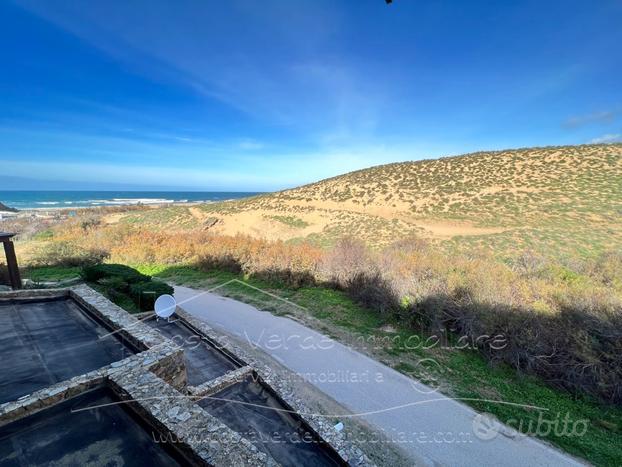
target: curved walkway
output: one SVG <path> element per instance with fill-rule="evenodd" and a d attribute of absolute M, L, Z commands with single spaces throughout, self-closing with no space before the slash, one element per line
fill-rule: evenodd
<path fill-rule="evenodd" d="M 363 419 L 400 445 L 418 464 L 456 466 L 561 466 L 584 465 L 575 459 L 535 439 L 518 435 L 505 426 L 481 416 L 465 405 L 446 397 L 390 368 L 323 335 L 291 319 L 275 316 L 246 304 L 211 293 L 177 286 L 175 296 L 181 308 L 220 331 L 237 336 L 256 348 L 260 348 L 289 369 L 303 376 L 311 383 L 355 414 L 360 414 Z"/>

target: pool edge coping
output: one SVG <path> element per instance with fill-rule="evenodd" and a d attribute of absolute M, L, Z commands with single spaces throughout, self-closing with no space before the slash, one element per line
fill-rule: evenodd
<path fill-rule="evenodd" d="M 141 407 L 157 422 L 168 428 L 174 439 L 187 445 L 182 451 L 195 453 L 197 465 L 220 465 L 227 460 L 235 459 L 237 465 L 257 465 L 274 466 L 279 465 L 271 457 L 260 451 L 248 440 L 229 428 L 191 400 L 191 396 L 180 391 L 188 385 L 182 350 L 166 337 L 113 303 L 98 292 L 83 284 L 70 287 L 51 289 L 23 289 L 15 291 L 0 292 L 0 299 L 20 299 L 69 298 L 104 322 L 108 326 L 137 342 L 145 349 L 105 366 L 54 384 L 0 405 L 0 428 L 13 422 L 37 413 L 103 384 L 115 385 L 133 398 L 132 403 Z M 154 402 L 170 399 L 172 393 L 178 405 L 168 404 L 168 411 L 160 411 L 160 405 Z M 179 419 L 179 410 L 172 410 L 181 406 L 193 409 L 184 411 L 191 414 L 191 418 Z M 195 422 L 199 418 L 214 430 L 201 430 Z M 186 425 L 194 423 L 195 432 L 191 434 Z M 154 395 L 155 388 L 161 392 Z"/>

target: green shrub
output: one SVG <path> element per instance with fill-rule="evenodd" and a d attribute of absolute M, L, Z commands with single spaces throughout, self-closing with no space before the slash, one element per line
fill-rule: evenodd
<path fill-rule="evenodd" d="M 107 293 L 113 295 L 119 293 L 128 293 L 130 289 L 129 284 L 122 277 L 118 276 L 113 276 L 109 277 L 104 277 L 97 282 L 104 287 Z"/>
<path fill-rule="evenodd" d="M 120 264 L 100 264 L 82 268 L 82 276 L 86 281 L 97 283 L 100 291 L 117 303 L 127 300 L 132 300 L 140 310 L 145 311 L 153 310 L 155 300 L 160 296 L 164 294 L 172 294 L 174 291 L 172 287 L 165 283 L 157 281 L 152 281 L 150 276 L 145 275 L 130 267 Z"/>
<path fill-rule="evenodd" d="M 173 294 L 174 290 L 171 286 L 163 282 L 155 281 L 151 281 L 147 282 L 143 282 L 135 283 L 130 285 L 130 295 L 132 299 L 141 310 L 145 311 L 149 311 L 153 310 L 156 299 L 160 296 L 166 294 Z"/>
<path fill-rule="evenodd" d="M 119 279 L 127 284 L 132 284 L 140 282 L 145 282 L 151 280 L 150 276 L 145 275 L 132 268 L 131 267 L 119 264 L 99 264 L 97 265 L 89 266 L 82 268 L 82 277 L 87 281 L 92 282 L 96 282 L 102 279 L 118 278 Z"/>
<path fill-rule="evenodd" d="M 48 229 L 37 232 L 32 237 L 33 240 L 38 240 L 43 241 L 50 240 L 54 237 L 54 233 L 51 229 Z"/>

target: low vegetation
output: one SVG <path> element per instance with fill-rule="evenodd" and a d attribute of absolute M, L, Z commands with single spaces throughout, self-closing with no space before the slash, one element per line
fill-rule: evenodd
<path fill-rule="evenodd" d="M 67 219 L 42 221 L 35 227 L 15 219 L 13 226 L 20 234 L 17 246 L 21 262 L 39 268 L 88 266 L 107 261 L 138 267 L 142 273 L 172 280 L 201 283 L 223 274 L 263 284 L 303 304 L 308 302 L 315 318 L 331 325 L 326 332 L 350 331 L 381 336 L 387 325 L 400 335 L 445 336 L 452 342 L 474 342 L 471 351 L 445 351 L 434 353 L 446 373 L 416 365 L 424 354 L 397 347 L 382 350 L 395 367 L 430 384 L 440 380 L 453 395 L 492 400 L 520 400 L 521 391 L 526 391 L 527 404 L 545 401 L 551 408 L 568 410 L 590 419 L 590 438 L 552 441 L 599 464 L 620 464 L 605 444 L 620 445 L 622 384 L 622 145 L 594 145 L 485 153 L 431 161 L 394 164 L 360 171 L 292 190 L 231 202 L 100 213 L 89 211 Z M 112 275 L 97 279 L 95 285 L 112 296 L 120 289 L 129 307 L 143 291 Z M 472 402 L 475 407 L 506 417 L 517 409 Z M 227 292 L 249 301 L 254 299 L 231 284 Z"/>
<path fill-rule="evenodd" d="M 568 418 L 571 422 L 587 421 L 587 431 L 581 436 L 560 436 L 553 431 L 540 433 L 540 437 L 597 465 L 620 465 L 622 453 L 620 442 L 622 426 L 622 408 L 603 403 L 594 398 L 551 387 L 538 378 L 514 371 L 508 364 L 492 363 L 473 345 L 459 345 L 455 338 L 434 345 L 427 328 L 414 328 L 405 324 L 398 315 L 382 314 L 354 302 L 347 291 L 321 285 L 308 285 L 292 287 L 282 280 L 270 280 L 217 269 L 208 269 L 194 265 L 142 264 L 135 267 L 143 274 L 177 284 L 207 289 L 220 285 L 219 293 L 280 315 L 294 316 L 298 320 L 393 367 L 400 372 L 423 381 L 433 388 L 459 399 L 479 410 L 493 414 L 501 420 L 523 430 L 533 429 L 540 423 Z M 47 279 L 58 276 L 63 268 L 46 269 Z M 117 303 L 132 312 L 138 311 L 130 300 Z M 518 405 L 537 405 L 538 410 Z M 500 404 L 495 401 L 511 403 L 515 405 Z M 275 295 L 287 300 L 276 300 Z M 411 345 L 415 342 L 426 345 Z"/>
<path fill-rule="evenodd" d="M 240 200 L 189 207 L 182 206 L 137 212 L 125 218 L 134 226 L 156 230 L 170 229 L 190 231 L 199 228 L 220 235 L 248 234 L 272 240 L 295 241 L 307 240 L 317 245 L 331 247 L 345 235 L 354 236 L 373 248 L 380 249 L 396 241 L 414 236 L 425 238 L 447 253 L 482 250 L 503 261 L 508 261 L 528 250 L 557 260 L 572 256 L 587 258 L 622 247 L 622 144 L 537 148 L 478 153 L 434 160 L 395 163 L 357 171 L 301 187 Z"/>
<path fill-rule="evenodd" d="M 151 276 L 143 274 L 133 268 L 119 264 L 99 264 L 85 267 L 81 270 L 81 275 L 86 282 L 91 284 L 119 305 L 127 307 L 130 298 L 134 305 L 129 307 L 129 311 L 149 311 L 154 309 L 155 300 L 161 295 L 173 293 L 173 287 L 161 281 L 153 281 Z"/>
<path fill-rule="evenodd" d="M 294 216 L 285 216 L 276 215 L 270 216 L 268 218 L 279 222 L 291 227 L 296 228 L 304 228 L 309 226 L 309 224 L 303 220 Z"/>
<path fill-rule="evenodd" d="M 126 264 L 194 264 L 203 269 L 218 269 L 256 278 L 279 282 L 293 288 L 321 283 L 345 291 L 357 302 L 382 315 L 397 317 L 404 325 L 418 329 L 424 326 L 430 333 L 445 332 L 477 339 L 482 353 L 492 362 L 502 362 L 522 372 L 539 376 L 551 384 L 576 393 L 587 393 L 610 403 L 622 403 L 622 363 L 618 356 L 622 354 L 622 263 L 620 253 L 606 253 L 594 259 L 564 264 L 552 262 L 531 252 L 526 252 L 510 265 L 499 262 L 485 253 L 449 256 L 421 239 L 403 240 L 380 251 L 368 249 L 360 240 L 344 238 L 328 251 L 306 242 L 298 243 L 273 242 L 244 236 L 227 237 L 201 233 L 179 235 L 161 232 L 120 232 L 109 226 L 104 236 L 99 229 L 75 239 L 81 251 L 105 250 L 113 261 Z M 490 352 L 490 341 L 498 335 L 505 336 L 508 345 Z M 59 263 L 68 263 L 60 256 Z"/>

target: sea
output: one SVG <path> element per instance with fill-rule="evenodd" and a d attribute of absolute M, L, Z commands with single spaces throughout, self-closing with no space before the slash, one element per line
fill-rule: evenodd
<path fill-rule="evenodd" d="M 236 199 L 252 196 L 260 193 L 254 192 L 209 192 L 157 191 L 0 191 L 0 202 L 7 206 L 21 210 L 34 209 L 69 208 L 77 208 L 111 206 L 147 205 L 179 203 L 213 202 Z"/>

